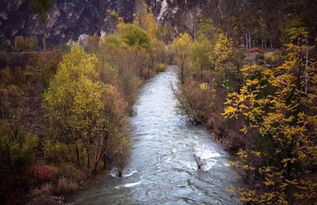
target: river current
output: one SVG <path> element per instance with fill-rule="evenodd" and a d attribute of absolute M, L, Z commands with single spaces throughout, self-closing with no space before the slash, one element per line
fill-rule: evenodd
<path fill-rule="evenodd" d="M 147 82 L 140 92 L 138 100 L 134 108 L 136 113 L 131 119 L 132 129 L 132 151 L 130 159 L 123 172 L 123 178 L 116 177 L 115 171 L 112 171 L 101 179 L 100 183 L 94 187 L 79 193 L 74 204 L 79 205 L 90 205 L 118 204 L 122 205 L 135 204 L 213 204 L 211 205 L 222 204 L 228 205 L 240 204 L 237 196 L 232 192 L 228 192 L 228 189 L 237 188 L 239 176 L 236 171 L 228 166 L 229 155 L 218 145 L 213 142 L 213 136 L 202 126 L 190 125 L 184 116 L 178 114 L 176 107 L 177 102 L 173 95 L 172 86 L 176 87 L 178 82 L 177 74 L 173 67 L 169 67 L 167 71 L 159 74 Z M 197 170 L 197 166 L 194 155 L 200 158 L 203 163 L 202 170 Z"/>

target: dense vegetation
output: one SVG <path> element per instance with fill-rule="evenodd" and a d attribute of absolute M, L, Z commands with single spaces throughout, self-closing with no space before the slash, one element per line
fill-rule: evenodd
<path fill-rule="evenodd" d="M 1 52 L 0 87 L 0 198 L 11 204 L 23 203 L 26 199 L 49 200 L 51 195 L 67 195 L 79 187 L 89 177 L 100 173 L 108 168 L 117 167 L 120 176 L 130 150 L 129 124 L 128 117 L 134 113 L 132 107 L 136 100 L 139 88 L 145 80 L 164 70 L 169 59 L 179 66 L 180 88 L 174 90 L 180 112 L 195 124 L 204 124 L 215 134 L 216 140 L 238 158 L 229 164 L 240 169 L 244 184 L 239 190 L 227 189 L 240 194 L 240 200 L 247 204 L 314 204 L 317 199 L 316 166 L 317 155 L 316 144 L 316 103 L 317 93 L 316 56 L 316 30 L 312 0 L 297 1 L 246 0 L 240 5 L 239 12 L 228 12 L 219 6 L 221 20 L 215 21 L 202 13 L 193 32 L 177 34 L 170 25 L 157 26 L 154 16 L 145 5 L 143 1 L 139 2 L 133 23 L 126 23 L 113 11 L 106 12 L 117 24 L 117 28 L 113 33 L 100 37 L 96 34 L 89 36 L 83 44 L 62 45 L 52 50 L 45 50 L 45 36 L 41 46 L 35 36 L 16 36 L 13 42 L 14 47 L 11 53 Z M 52 1 L 29 0 L 29 4 L 32 11 L 38 14 L 44 22 Z M 36 49 L 43 47 L 42 52 Z"/>
<path fill-rule="evenodd" d="M 44 51 L 35 51 L 38 43 L 36 37 L 25 37 L 19 36 L 14 39 L 15 53 L 2 53 L 1 58 L 6 66 L 0 70 L 0 164 L 0 177 L 2 178 L 0 188 L 0 199 L 4 202 L 12 204 L 23 203 L 27 197 L 35 198 L 39 204 L 50 201 L 52 195 L 67 195 L 80 186 L 88 177 L 113 167 L 119 168 L 119 176 L 130 150 L 129 126 L 128 117 L 133 114 L 132 110 L 138 91 L 144 80 L 165 69 L 165 62 L 167 55 L 164 43 L 158 38 L 158 32 L 154 16 L 147 12 L 137 16 L 133 24 L 125 23 L 115 12 L 107 11 L 116 18 L 119 23 L 116 31 L 101 38 L 96 35 L 89 36 L 87 44 L 81 45 L 74 43 L 56 49 Z M 39 5 L 32 1 L 32 8 L 41 14 L 45 13 L 46 5 Z M 14 59 L 19 59 L 24 56 L 23 62 L 15 66 Z M 17 193 L 20 197 L 16 198 Z"/>
<path fill-rule="evenodd" d="M 202 123 L 207 125 L 216 135 L 217 140 L 228 150 L 237 154 L 237 160 L 229 163 L 233 166 L 239 167 L 244 180 L 244 186 L 237 190 L 227 189 L 239 193 L 241 201 L 247 204 L 315 204 L 317 192 L 315 171 L 316 167 L 316 50 L 314 46 L 315 32 L 304 12 L 309 12 L 305 1 L 284 2 L 279 9 L 281 14 L 279 21 L 272 21 L 268 10 L 273 2 L 269 1 L 262 1 L 252 4 L 247 4 L 249 9 L 257 12 L 260 18 L 252 18 L 254 22 L 241 18 L 251 13 L 242 13 L 236 21 L 236 31 L 228 27 L 231 23 L 214 25 L 210 19 L 201 17 L 194 38 L 185 33 L 180 35 L 172 42 L 171 49 L 175 56 L 175 62 L 179 65 L 181 82 L 175 94 L 180 112 L 184 114 L 194 123 Z M 244 28 L 246 33 L 237 33 Z M 242 22 L 248 22 L 247 26 Z"/>

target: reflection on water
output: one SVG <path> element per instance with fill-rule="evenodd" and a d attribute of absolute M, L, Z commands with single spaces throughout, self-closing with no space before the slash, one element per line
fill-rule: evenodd
<path fill-rule="evenodd" d="M 79 194 L 75 204 L 179 204 L 239 204 L 237 196 L 232 193 L 228 193 L 225 189 L 236 187 L 238 176 L 236 172 L 231 168 L 227 166 L 228 156 L 220 147 L 212 142 L 212 137 L 203 126 L 195 126 L 187 123 L 185 118 L 177 114 L 176 107 L 176 102 L 171 89 L 171 85 L 175 86 L 178 80 L 174 70 L 171 66 L 167 71 L 156 76 L 145 85 L 140 94 L 138 101 L 135 106 L 136 115 L 131 120 L 133 128 L 133 144 L 131 158 L 129 163 L 125 169 L 122 178 L 115 177 L 115 170 L 108 175 L 104 177 L 102 182 L 94 188 Z M 197 166 L 195 161 L 194 154 L 202 159 L 204 164 L 203 170 L 197 171 Z"/>

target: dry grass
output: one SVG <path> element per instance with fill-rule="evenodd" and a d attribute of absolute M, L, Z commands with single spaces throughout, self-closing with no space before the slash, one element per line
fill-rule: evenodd
<path fill-rule="evenodd" d="M 58 182 L 55 192 L 61 194 L 69 194 L 76 190 L 78 188 L 78 184 L 77 184 L 74 182 L 66 178 L 60 178 L 58 181 Z"/>

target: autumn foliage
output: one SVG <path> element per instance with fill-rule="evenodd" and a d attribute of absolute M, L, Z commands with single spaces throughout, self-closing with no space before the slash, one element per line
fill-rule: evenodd
<path fill-rule="evenodd" d="M 35 183 L 42 183 L 52 181 L 54 177 L 55 177 L 57 173 L 57 169 L 55 167 L 48 165 L 45 165 L 41 166 L 35 166 L 31 168 L 31 174 L 32 178 Z"/>

